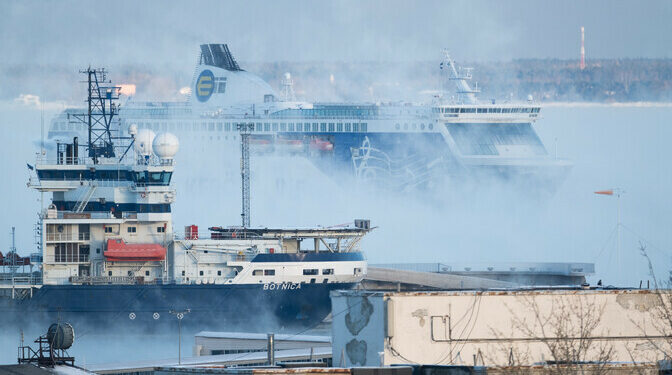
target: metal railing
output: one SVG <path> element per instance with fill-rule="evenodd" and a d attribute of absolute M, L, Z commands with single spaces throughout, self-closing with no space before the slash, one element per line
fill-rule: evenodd
<path fill-rule="evenodd" d="M 2 273 L 0 276 L 0 285 L 42 285 L 42 274 L 28 274 L 28 275 L 21 273 L 11 274 L 13 273 Z"/>
<path fill-rule="evenodd" d="M 71 233 L 46 233 L 46 242 L 54 242 L 77 241 L 90 241 L 90 232 L 81 232 L 77 234 Z"/>
<path fill-rule="evenodd" d="M 88 262 L 89 260 L 89 254 L 55 254 L 54 257 L 54 262 L 57 263 L 71 263 Z"/>

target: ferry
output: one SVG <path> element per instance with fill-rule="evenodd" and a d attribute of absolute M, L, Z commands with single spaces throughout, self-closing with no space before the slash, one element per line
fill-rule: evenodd
<path fill-rule="evenodd" d="M 492 179 L 536 187 L 543 191 L 553 192 L 565 178 L 571 167 L 571 162 L 550 154 L 534 129 L 542 107 L 530 97 L 523 103 L 489 101 L 481 103 L 476 96 L 480 91 L 470 86 L 471 70 L 459 68 L 446 51 L 439 66 L 442 81 L 437 83 L 441 90 L 431 103 L 321 103 L 298 100 L 294 94 L 292 77 L 289 73 L 285 75 L 279 92 L 258 76 L 241 68 L 226 44 L 202 44 L 188 100 L 181 102 L 141 102 L 129 99 L 120 111 L 121 129 L 125 132 L 132 125 L 157 132 L 171 132 L 180 137 L 188 148 L 201 151 L 197 156 L 218 157 L 222 151 L 239 147 L 237 124 L 243 123 L 252 124 L 252 151 L 259 155 L 289 155 L 308 159 L 316 168 L 350 185 L 351 180 L 398 191 L 429 187 L 450 188 L 450 184 L 468 180 L 487 183 Z M 72 121 L 72 110 L 66 110 L 52 120 L 48 135 L 52 139 L 67 137 L 86 129 Z M 222 168 L 222 184 L 230 180 L 237 170 L 237 160 L 229 158 L 228 165 Z"/>
<path fill-rule="evenodd" d="M 174 229 L 172 207 L 177 198 L 172 175 L 178 174 L 176 156 L 180 147 L 178 137 L 169 132 L 155 134 L 152 130 L 131 125 L 119 131 L 119 88 L 107 83 L 105 70 L 87 69 L 88 108 L 79 113 L 71 112 L 88 131 L 85 139 L 77 136 L 39 151 L 27 186 L 51 198 L 39 215 L 37 230 L 39 251 L 34 257 L 22 258 L 13 253 L 0 258 L 0 324 L 28 325 L 35 322 L 67 321 L 77 325 L 93 323 L 101 329 L 108 327 L 116 329 L 123 325 L 151 329 L 178 317 L 201 328 L 221 329 L 236 326 L 249 330 L 313 325 L 323 320 L 330 311 L 329 291 L 353 288 L 367 273 L 367 264 L 359 245 L 361 238 L 372 229 L 368 220 L 356 220 L 348 225 L 311 228 L 270 228 L 212 226 L 209 236 L 191 224 L 182 232 Z"/>

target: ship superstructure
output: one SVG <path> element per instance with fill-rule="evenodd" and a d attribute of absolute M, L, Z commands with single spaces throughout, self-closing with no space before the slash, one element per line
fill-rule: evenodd
<path fill-rule="evenodd" d="M 199 234 L 196 226 L 188 226 L 184 232 L 174 230 L 171 206 L 176 199 L 176 192 L 172 184 L 179 144 L 177 137 L 167 131 L 157 135 L 151 130 L 130 126 L 119 131 L 116 102 L 119 87 L 105 85 L 104 71 L 87 69 L 89 91 L 88 110 L 81 114 L 71 111 L 69 115 L 88 128 L 88 139 L 81 143 L 77 135 L 69 142 L 61 140 L 50 150 L 39 153 L 29 185 L 40 193 L 51 194 L 51 202 L 39 216 L 39 245 L 42 255 L 40 269 L 27 275 L 14 272 L 2 275 L 0 310 L 17 318 L 66 319 L 70 321 L 117 319 L 154 322 L 172 310 L 190 309 L 192 321 L 206 327 L 254 321 L 249 311 L 270 314 L 272 323 L 284 326 L 313 323 L 324 318 L 329 311 L 329 290 L 351 288 L 363 278 L 366 272 L 366 263 L 359 247 L 359 240 L 371 229 L 368 220 L 358 220 L 351 225 L 332 228 L 288 228 L 211 227 L 211 235 Z"/>
<path fill-rule="evenodd" d="M 406 190 L 448 177 L 454 180 L 472 178 L 495 177 L 510 181 L 532 180 L 543 190 L 553 191 L 566 175 L 572 164 L 549 154 L 534 128 L 542 108 L 531 99 L 524 103 L 490 101 L 484 104 L 477 99 L 478 89 L 470 87 L 471 72 L 457 67 L 447 52 L 441 63 L 441 93 L 429 104 L 399 103 L 315 103 L 296 100 L 291 75 L 283 77 L 281 95 L 257 76 L 240 68 L 226 44 L 203 44 L 194 76 L 189 101 L 180 103 L 130 101 L 120 113 L 123 128 L 136 124 L 138 128 L 173 132 L 185 140 L 186 144 L 211 155 L 238 142 L 236 124 L 244 121 L 253 125 L 251 142 L 257 154 L 285 154 L 306 157 L 321 169 L 343 171 L 359 180 L 373 181 L 395 190 Z M 57 137 L 75 129 L 67 122 L 65 113 L 52 122 L 50 137 Z"/>

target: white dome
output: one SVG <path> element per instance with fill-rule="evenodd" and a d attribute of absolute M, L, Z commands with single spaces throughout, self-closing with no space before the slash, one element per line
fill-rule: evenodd
<path fill-rule="evenodd" d="M 153 149 L 155 154 L 161 159 L 170 159 L 175 156 L 179 149 L 179 140 L 174 134 L 170 133 L 161 133 L 154 139 L 153 144 Z"/>
<path fill-rule="evenodd" d="M 135 137 L 134 148 L 139 155 L 146 156 L 150 156 L 152 153 L 152 143 L 155 138 L 155 134 L 152 130 L 146 129 L 140 129 Z"/>
<path fill-rule="evenodd" d="M 131 124 L 128 129 L 128 134 L 132 136 L 137 135 L 138 131 L 138 128 L 136 124 Z"/>

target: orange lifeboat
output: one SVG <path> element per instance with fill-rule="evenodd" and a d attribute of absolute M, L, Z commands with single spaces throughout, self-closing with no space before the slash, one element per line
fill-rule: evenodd
<path fill-rule="evenodd" d="M 120 261 L 124 262 L 137 261 L 160 261 L 165 259 L 166 255 L 166 249 L 160 245 L 152 243 L 138 244 L 128 244 L 120 239 L 108 239 L 107 244 L 107 250 L 103 253 L 107 261 Z"/>
<path fill-rule="evenodd" d="M 311 139 L 310 146 L 311 150 L 324 152 L 333 151 L 334 146 L 332 142 L 325 140 L 315 138 L 317 139 Z"/>

